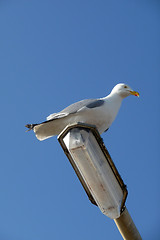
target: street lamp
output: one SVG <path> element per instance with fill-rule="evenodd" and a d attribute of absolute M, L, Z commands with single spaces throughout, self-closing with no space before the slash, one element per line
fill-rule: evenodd
<path fill-rule="evenodd" d="M 99 207 L 103 214 L 104 214 L 115 221 L 123 237 L 126 237 L 128 233 L 128 230 L 126 230 L 126 222 L 130 218 L 126 219 L 126 210 L 125 205 L 126 198 L 128 193 L 125 185 L 113 162 L 109 153 L 106 148 L 100 135 L 95 126 L 93 126 L 81 123 L 76 123 L 68 126 L 62 131 L 58 137 L 58 139 L 63 149 L 76 173 L 89 198 L 91 202 Z M 130 234 L 130 238 L 123 238 L 126 239 L 142 239 L 140 238 L 132 238 Z M 133 224 L 135 228 L 135 224 L 130 222 L 130 226 Z M 121 219 L 123 215 L 123 224 Z M 127 216 L 129 216 L 128 212 Z"/>

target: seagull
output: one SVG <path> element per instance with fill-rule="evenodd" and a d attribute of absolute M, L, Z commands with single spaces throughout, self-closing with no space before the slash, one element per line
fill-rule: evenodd
<path fill-rule="evenodd" d="M 56 135 L 60 134 L 61 132 L 67 125 L 77 123 L 83 123 L 93 125 L 96 127 L 100 134 L 108 130 L 115 119 L 117 115 L 121 105 L 123 99 L 130 95 L 133 95 L 139 97 L 139 93 L 133 90 L 127 85 L 123 83 L 119 83 L 114 87 L 109 95 L 105 97 L 96 99 L 86 99 L 72 104 L 61 111 L 57 113 L 54 113 L 48 116 L 46 121 L 38 124 L 27 124 L 28 131 L 33 130 L 38 140 L 42 141 Z"/>

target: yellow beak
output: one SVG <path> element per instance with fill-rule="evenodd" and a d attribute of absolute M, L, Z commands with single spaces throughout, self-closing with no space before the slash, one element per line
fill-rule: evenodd
<path fill-rule="evenodd" d="M 130 91 L 131 94 L 135 96 L 139 97 L 139 93 L 135 91 Z"/>

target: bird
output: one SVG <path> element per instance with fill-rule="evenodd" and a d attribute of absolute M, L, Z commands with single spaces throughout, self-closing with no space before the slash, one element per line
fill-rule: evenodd
<path fill-rule="evenodd" d="M 86 99 L 72 104 L 67 107 L 61 111 L 57 113 L 50 114 L 44 122 L 37 124 L 27 124 L 25 127 L 29 128 L 27 131 L 33 130 L 38 140 L 42 141 L 56 135 L 59 135 L 66 126 L 72 124 L 81 123 L 85 124 L 94 125 L 97 129 L 100 134 L 108 130 L 115 119 L 118 113 L 123 99 L 130 95 L 133 95 L 139 97 L 139 92 L 135 91 L 125 83 L 118 83 L 106 97 L 94 99 Z"/>

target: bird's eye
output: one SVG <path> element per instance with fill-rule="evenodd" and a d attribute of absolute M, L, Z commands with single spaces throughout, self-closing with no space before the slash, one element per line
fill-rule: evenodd
<path fill-rule="evenodd" d="M 127 88 L 126 84 L 124 87 L 125 88 Z"/>

